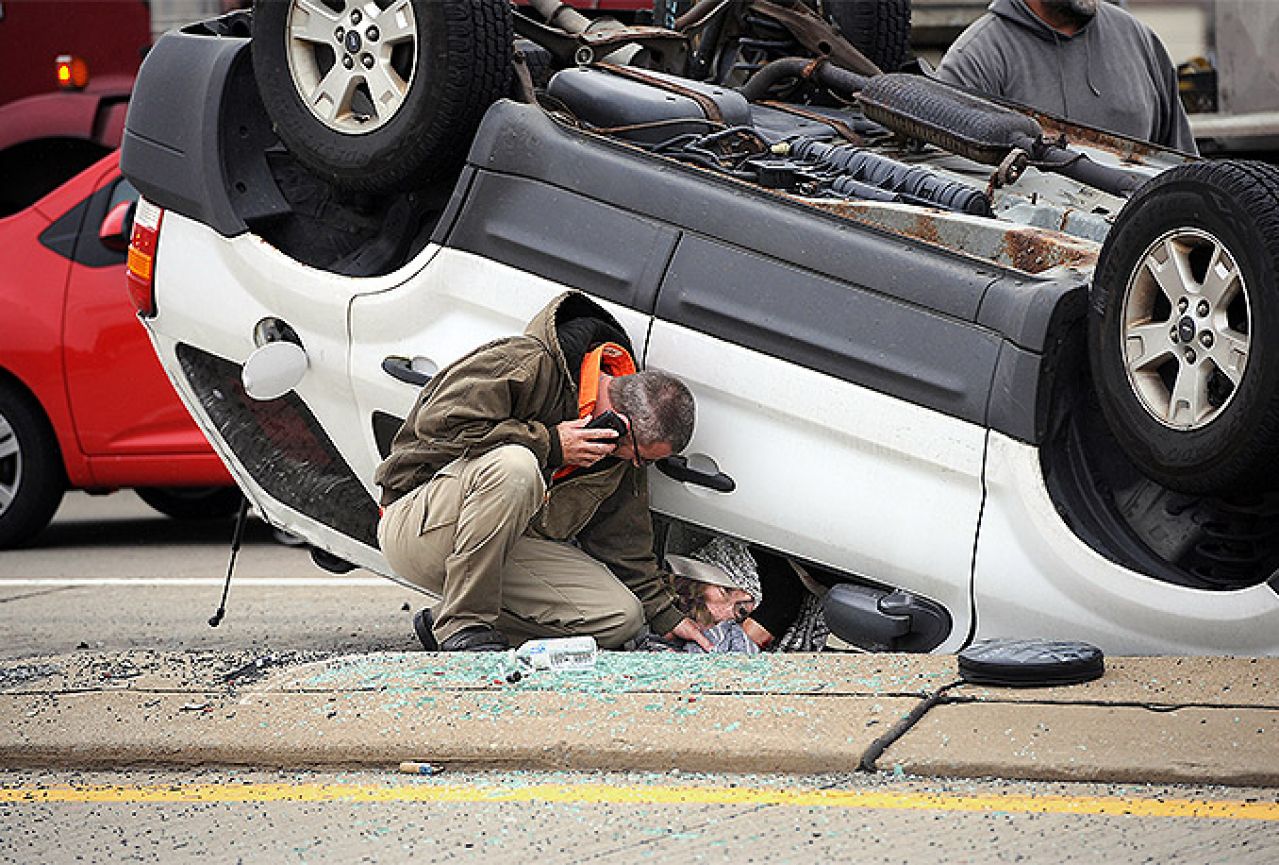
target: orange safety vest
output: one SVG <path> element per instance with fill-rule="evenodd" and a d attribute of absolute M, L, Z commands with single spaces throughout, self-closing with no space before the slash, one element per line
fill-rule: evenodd
<path fill-rule="evenodd" d="M 601 373 L 616 377 L 634 374 L 637 370 L 630 354 L 621 345 L 607 341 L 586 354 L 583 359 L 580 371 L 579 398 L 578 402 L 579 418 L 595 415 L 598 399 Z M 563 466 L 553 474 L 553 480 L 558 480 L 574 471 L 577 467 Z"/>

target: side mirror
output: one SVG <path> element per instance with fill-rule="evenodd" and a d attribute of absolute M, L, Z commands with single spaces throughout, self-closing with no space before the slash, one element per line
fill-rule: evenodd
<path fill-rule="evenodd" d="M 122 201 L 112 207 L 100 224 L 98 236 L 100 241 L 106 248 L 116 252 L 127 252 L 131 237 L 131 231 L 134 214 L 136 207 L 136 201 Z"/>

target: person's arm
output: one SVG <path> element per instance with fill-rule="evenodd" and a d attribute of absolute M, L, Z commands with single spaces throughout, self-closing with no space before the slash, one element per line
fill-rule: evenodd
<path fill-rule="evenodd" d="M 976 22 L 963 32 L 944 55 L 936 71 L 936 76 L 939 80 L 990 95 L 1006 96 L 1005 72 L 1006 60 L 995 39 L 997 27 L 989 15 Z"/>
<path fill-rule="evenodd" d="M 1195 155 L 1199 153 L 1184 106 L 1179 95 L 1179 84 L 1176 69 L 1162 43 L 1154 33 L 1150 32 L 1152 72 L 1155 76 L 1159 90 L 1159 127 L 1154 138 L 1155 143 L 1174 148 Z"/>
<path fill-rule="evenodd" d="M 544 349 L 532 340 L 518 338 L 499 342 L 447 369 L 422 393 L 420 407 L 414 412 L 413 429 L 415 436 L 457 456 L 478 456 L 505 444 L 520 444 L 533 451 L 542 467 L 553 468 L 562 463 L 561 445 L 556 429 L 530 417 L 538 401 L 536 392 L 549 388 L 548 383 L 537 378 L 554 368 Z"/>
<path fill-rule="evenodd" d="M 655 634 L 696 642 L 709 652 L 713 647 L 700 628 L 676 607 L 674 595 L 658 567 L 655 555 L 651 515 L 648 506 L 647 477 L 646 470 L 629 465 L 619 486 L 600 506 L 593 517 L 578 534 L 578 542 L 584 552 L 606 565 L 639 599 L 650 627 Z"/>

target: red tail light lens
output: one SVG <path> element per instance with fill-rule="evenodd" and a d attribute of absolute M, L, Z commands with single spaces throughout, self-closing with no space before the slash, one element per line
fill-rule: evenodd
<path fill-rule="evenodd" d="M 127 259 L 127 284 L 130 297 L 135 307 L 143 317 L 150 317 L 155 315 L 154 277 L 154 262 L 163 210 L 143 198 L 139 198 L 135 215 Z"/>

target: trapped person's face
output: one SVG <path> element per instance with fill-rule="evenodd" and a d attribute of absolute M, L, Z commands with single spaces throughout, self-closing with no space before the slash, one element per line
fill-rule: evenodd
<path fill-rule="evenodd" d="M 757 605 L 749 593 L 739 589 L 733 589 L 707 584 L 703 597 L 706 609 L 714 623 L 729 621 L 743 622 Z"/>

